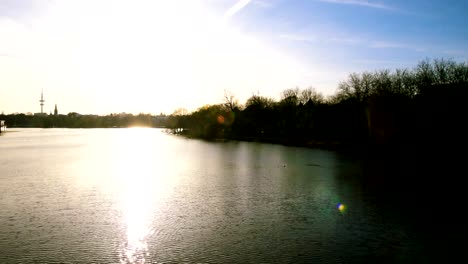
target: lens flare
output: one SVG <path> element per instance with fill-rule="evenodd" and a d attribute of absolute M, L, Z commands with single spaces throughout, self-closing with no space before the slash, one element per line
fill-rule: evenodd
<path fill-rule="evenodd" d="M 220 115 L 217 117 L 218 124 L 219 123 L 220 124 L 224 124 L 225 119 L 224 116 Z"/>
<path fill-rule="evenodd" d="M 342 204 L 343 203 L 338 203 L 337 205 L 337 209 L 342 213 L 344 213 L 346 210 L 346 205 Z"/>

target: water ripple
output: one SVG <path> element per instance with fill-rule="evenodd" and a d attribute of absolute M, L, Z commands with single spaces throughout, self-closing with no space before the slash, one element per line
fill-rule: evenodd
<path fill-rule="evenodd" d="M 0 175 L 0 263 L 355 263 L 414 262 L 420 254 L 420 236 L 391 208 L 385 207 L 351 177 L 359 167 L 342 160 L 336 153 L 255 143 L 213 143 L 168 136 L 155 129 L 141 130 L 109 129 L 105 130 L 73 130 L 57 134 L 52 130 L 41 131 L 40 135 L 33 132 L 18 132 L 14 138 L 3 136 L 0 152 L 8 151 L 8 155 L 0 156 L 2 171 Z M 346 211 L 337 210 L 337 203 L 347 204 Z"/>

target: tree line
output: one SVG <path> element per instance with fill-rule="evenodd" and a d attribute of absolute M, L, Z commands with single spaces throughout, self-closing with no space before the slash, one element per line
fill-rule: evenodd
<path fill-rule="evenodd" d="M 64 115 L 32 115 L 20 114 L 0 115 L 0 120 L 5 120 L 8 127 L 28 127 L 105 128 L 139 126 L 167 128 L 173 133 L 204 139 L 229 139 L 270 142 L 297 145 L 328 147 L 339 147 L 372 145 L 399 146 L 403 145 L 422 146 L 439 146 L 448 142 L 457 142 L 464 141 L 466 132 L 464 122 L 467 113 L 465 103 L 468 87 L 468 63 L 447 59 L 425 60 L 420 62 L 412 69 L 381 70 L 373 72 L 352 73 L 338 85 L 337 92 L 327 98 L 312 87 L 304 89 L 292 88 L 284 90 L 278 100 L 257 94 L 253 95 L 242 105 L 231 92 L 225 91 L 224 97 L 219 104 L 203 106 L 191 113 L 184 109 L 179 109 L 169 116 L 154 116 L 147 114 L 132 115 L 124 113 L 102 116 L 71 113 Z"/>
<path fill-rule="evenodd" d="M 112 114 L 103 116 L 93 115 L 82 115 L 76 112 L 72 112 L 65 115 L 28 115 L 20 113 L 18 114 L 0 115 L 0 119 L 5 121 L 8 127 L 27 127 L 50 128 L 113 128 L 137 126 L 146 127 L 165 127 L 165 124 L 167 117 L 163 115 L 157 116 L 142 113 L 137 115 L 126 113 Z"/>
<path fill-rule="evenodd" d="M 468 63 L 447 59 L 425 59 L 411 69 L 381 70 L 373 72 L 353 73 L 340 83 L 335 94 L 327 98 L 313 88 L 302 89 L 292 88 L 284 90 L 279 101 L 258 94 L 252 96 L 241 106 L 232 93 L 226 91 L 222 103 L 214 105 L 206 105 L 189 114 L 184 111 L 177 111 L 168 118 L 167 126 L 175 133 L 204 139 L 234 139 L 275 142 L 294 145 L 320 146 L 331 147 L 372 145 L 418 145 L 427 143 L 440 144 L 450 138 L 463 139 L 465 112 L 464 102 L 468 89 Z"/>

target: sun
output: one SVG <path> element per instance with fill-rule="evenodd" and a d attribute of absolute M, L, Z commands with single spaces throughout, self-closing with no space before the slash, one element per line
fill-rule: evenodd
<path fill-rule="evenodd" d="M 219 103 L 225 89 L 232 90 L 241 101 L 245 100 L 254 92 L 260 91 L 270 92 L 274 89 L 283 89 L 291 85 L 288 80 L 297 79 L 298 67 L 286 57 L 252 34 L 248 34 L 225 17 L 225 10 L 221 12 L 210 7 L 209 1 L 186 1 L 178 0 L 164 1 L 142 0 L 131 1 L 115 0 L 104 0 L 100 1 L 55 1 L 47 14 L 35 24 L 39 36 L 44 39 L 36 54 L 44 54 L 36 58 L 36 69 L 39 76 L 48 76 L 49 83 L 55 81 L 55 87 L 72 87 L 80 97 L 81 105 L 86 105 L 91 113 L 104 114 L 125 112 L 137 114 L 142 112 L 156 114 L 161 112 L 170 113 L 181 107 L 191 110 L 195 110 L 202 105 Z"/>

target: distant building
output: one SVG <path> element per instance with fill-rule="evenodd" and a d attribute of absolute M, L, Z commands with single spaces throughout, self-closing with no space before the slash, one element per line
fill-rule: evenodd
<path fill-rule="evenodd" d="M 54 115 L 55 116 L 59 115 L 58 114 L 57 104 L 55 104 Z"/>

